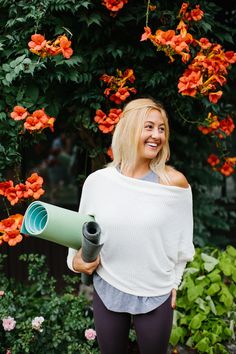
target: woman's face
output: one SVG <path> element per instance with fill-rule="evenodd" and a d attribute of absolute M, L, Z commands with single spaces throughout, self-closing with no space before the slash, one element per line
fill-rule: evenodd
<path fill-rule="evenodd" d="M 151 110 L 145 119 L 139 143 L 138 155 L 139 159 L 146 160 L 148 161 L 156 157 L 161 150 L 166 140 L 165 126 L 164 121 L 161 114 L 158 110 Z"/>

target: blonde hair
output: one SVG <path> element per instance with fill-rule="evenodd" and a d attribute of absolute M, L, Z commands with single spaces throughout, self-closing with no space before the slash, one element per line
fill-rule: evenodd
<path fill-rule="evenodd" d="M 129 169 L 134 166 L 137 159 L 138 147 L 139 142 L 145 119 L 152 110 L 156 110 L 161 113 L 164 123 L 166 141 L 161 150 L 155 158 L 151 160 L 150 167 L 160 178 L 160 179 L 166 183 L 170 182 L 166 169 L 166 161 L 170 158 L 169 137 L 169 127 L 167 115 L 162 105 L 149 98 L 143 98 L 130 101 L 125 107 L 120 120 L 116 126 L 112 141 L 113 160 L 108 166 L 120 166 L 121 171 Z"/>

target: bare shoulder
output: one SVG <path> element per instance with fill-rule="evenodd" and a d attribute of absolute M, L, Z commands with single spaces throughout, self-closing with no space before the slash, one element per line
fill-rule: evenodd
<path fill-rule="evenodd" d="M 181 187 L 182 188 L 188 188 L 189 185 L 188 181 L 184 175 L 184 174 L 178 171 L 172 167 L 170 166 L 166 166 L 166 169 L 170 179 L 170 184 L 173 186 Z"/>

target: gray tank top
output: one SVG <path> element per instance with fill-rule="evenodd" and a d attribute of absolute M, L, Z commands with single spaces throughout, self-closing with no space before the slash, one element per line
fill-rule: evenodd
<path fill-rule="evenodd" d="M 149 312 L 155 309 L 159 306 L 165 302 L 170 295 L 170 293 L 161 296 L 145 297 L 141 296 L 137 296 L 123 292 L 119 290 L 112 286 L 103 279 L 96 273 L 95 273 L 93 277 L 93 284 L 96 291 L 107 309 L 116 312 L 124 312 L 132 314 L 140 314 Z M 153 171 L 149 171 L 145 176 L 139 179 L 155 183 L 159 183 L 159 178 Z"/>

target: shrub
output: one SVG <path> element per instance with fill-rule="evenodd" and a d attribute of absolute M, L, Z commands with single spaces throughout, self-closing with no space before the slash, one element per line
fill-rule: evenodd
<path fill-rule="evenodd" d="M 42 353 L 42 348 L 45 353 L 55 354 L 59 352 L 63 354 L 82 353 L 80 354 L 98 353 L 96 338 L 95 340 L 89 340 L 85 338 L 85 331 L 89 329 L 94 329 L 91 306 L 88 300 L 82 294 L 78 295 L 78 289 L 76 289 L 78 278 L 72 277 L 65 277 L 66 285 L 61 295 L 57 293 L 55 287 L 55 279 L 49 276 L 45 266 L 45 256 L 41 256 L 32 254 L 19 256 L 22 261 L 28 262 L 28 279 L 29 283 L 25 285 L 1 275 L 0 284 L 1 293 L 0 300 L 0 314 L 1 322 L 5 319 L 5 323 L 1 323 L 0 332 L 0 353 L 6 353 L 8 348 L 12 354 L 29 353 L 35 354 Z M 0 259 L 3 260 L 4 256 L 1 255 Z"/>
<path fill-rule="evenodd" d="M 175 312 L 174 325 L 170 341 L 174 346 L 178 343 L 185 343 L 188 347 L 195 348 L 200 353 L 207 353 L 211 354 L 218 353 L 228 353 L 224 344 L 232 339 L 235 339 L 234 331 L 236 320 L 236 305 L 235 301 L 236 295 L 236 249 L 229 245 L 224 252 L 216 248 L 197 249 L 194 260 L 186 268 L 182 283 L 178 292 L 177 304 L 177 308 Z"/>

